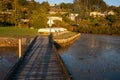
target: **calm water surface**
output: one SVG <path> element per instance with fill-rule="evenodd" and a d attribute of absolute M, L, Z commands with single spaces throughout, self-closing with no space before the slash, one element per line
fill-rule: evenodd
<path fill-rule="evenodd" d="M 3 80 L 6 75 L 10 69 L 14 66 L 16 62 L 19 58 L 18 57 L 18 47 L 0 47 L 0 80 Z M 22 44 L 22 54 L 23 54 L 33 39 L 34 38 L 28 38 L 30 37 L 26 38 L 28 37 L 24 38 L 25 39 L 27 39 L 24 46 Z M 25 40 L 23 40 L 23 41 L 24 41 Z"/>
<path fill-rule="evenodd" d="M 3 79 L 6 74 L 15 63 L 17 61 L 18 57 L 17 53 L 18 51 L 18 49 L 14 47 L 7 47 L 5 48 L 0 48 L 0 80 L 4 80 Z"/>
<path fill-rule="evenodd" d="M 3 80 L 6 75 L 10 69 L 14 66 L 16 62 L 19 58 L 18 57 L 18 47 L 0 47 L 0 80 Z M 26 46 L 22 46 L 22 52 L 23 54 L 26 49 Z"/>
<path fill-rule="evenodd" d="M 63 50 L 60 50 L 61 55 L 73 78 L 73 80 L 120 80 L 120 36 L 116 36 L 102 35 L 96 35 L 86 34 L 82 34 L 82 36 L 72 45 L 67 49 Z"/>

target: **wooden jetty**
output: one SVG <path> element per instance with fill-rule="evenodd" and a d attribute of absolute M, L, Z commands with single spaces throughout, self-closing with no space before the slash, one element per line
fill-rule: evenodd
<path fill-rule="evenodd" d="M 69 74 L 67 72 L 66 68 L 65 68 L 63 63 L 60 60 L 60 59 L 59 55 L 56 54 L 52 47 L 52 43 L 50 42 L 49 41 L 48 37 L 39 37 L 41 36 L 37 37 L 36 38 L 32 43 L 32 44 L 21 58 L 11 70 L 5 78 L 4 80 L 71 80 Z"/>

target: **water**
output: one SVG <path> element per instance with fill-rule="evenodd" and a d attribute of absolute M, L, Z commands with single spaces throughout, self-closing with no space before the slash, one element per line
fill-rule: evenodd
<path fill-rule="evenodd" d="M 19 59 L 18 56 L 18 47 L 0 47 L 0 80 L 3 80 L 6 75 L 15 64 Z M 26 51 L 27 46 L 22 46 L 22 53 L 24 53 L 25 49 Z"/>
<path fill-rule="evenodd" d="M 3 79 L 7 73 L 15 63 L 17 61 L 18 57 L 17 53 L 18 51 L 19 50 L 15 47 L 3 47 L 5 48 L 0 48 L 0 80 L 4 80 Z"/>
<path fill-rule="evenodd" d="M 65 63 L 73 78 L 73 80 L 120 80 L 120 36 L 116 36 L 102 35 L 96 35 L 86 34 L 82 34 L 82 36 L 72 45 L 68 48 L 63 50 L 58 51 L 60 52 L 63 59 Z"/>
<path fill-rule="evenodd" d="M 18 47 L 0 47 L 0 80 L 3 80 L 6 75 L 8 72 L 15 64 L 19 59 L 18 56 Z M 22 41 L 24 45 L 22 45 L 22 55 L 23 55 L 25 51 L 30 44 L 34 38 L 30 37 L 32 38 L 27 37 L 29 38 L 25 37 L 27 38 L 22 38 Z"/>

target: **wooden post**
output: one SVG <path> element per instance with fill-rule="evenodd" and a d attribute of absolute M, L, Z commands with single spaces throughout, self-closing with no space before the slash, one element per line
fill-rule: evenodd
<path fill-rule="evenodd" d="M 19 39 L 19 58 L 21 58 L 21 52 L 22 54 L 21 50 L 22 52 L 21 45 L 21 39 Z"/>

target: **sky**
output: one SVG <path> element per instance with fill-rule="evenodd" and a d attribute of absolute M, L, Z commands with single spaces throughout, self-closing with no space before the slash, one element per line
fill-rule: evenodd
<path fill-rule="evenodd" d="M 74 1 L 72 0 L 35 0 L 36 2 L 40 2 L 47 1 L 51 4 L 58 4 L 63 2 L 66 3 L 72 3 Z M 103 0 L 109 5 L 120 6 L 120 0 Z"/>
<path fill-rule="evenodd" d="M 120 0 L 103 0 L 109 5 L 120 6 Z"/>

